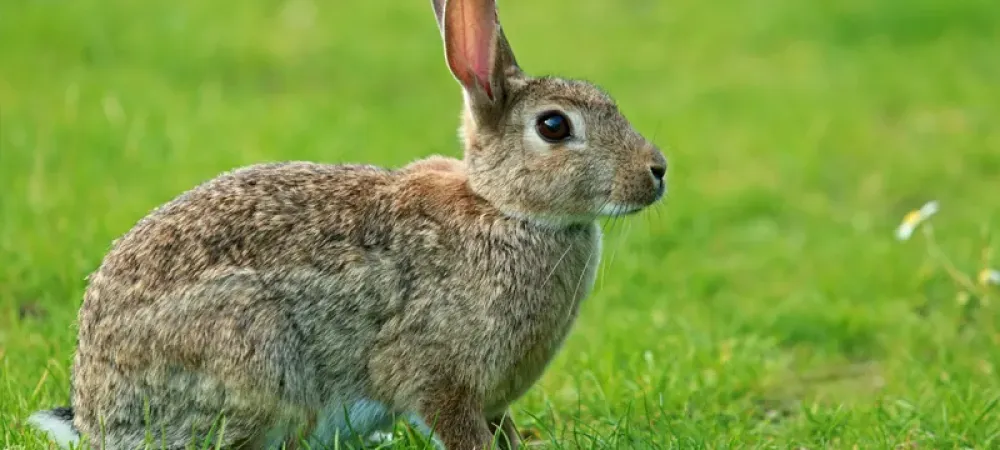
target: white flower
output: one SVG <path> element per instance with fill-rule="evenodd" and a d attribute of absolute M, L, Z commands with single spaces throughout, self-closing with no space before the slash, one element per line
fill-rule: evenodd
<path fill-rule="evenodd" d="M 983 269 L 978 276 L 978 280 L 980 284 L 984 286 L 991 285 L 1000 285 L 1000 270 L 994 269 Z"/>
<path fill-rule="evenodd" d="M 902 222 L 896 230 L 896 237 L 900 240 L 908 240 L 919 225 L 938 212 L 939 208 L 937 201 L 930 201 L 922 206 L 920 209 L 909 212 L 904 218 Z"/>

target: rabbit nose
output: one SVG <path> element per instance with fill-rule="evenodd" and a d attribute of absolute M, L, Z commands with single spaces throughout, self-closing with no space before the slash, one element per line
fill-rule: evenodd
<path fill-rule="evenodd" d="M 649 169 L 653 176 L 658 182 L 662 182 L 666 172 L 666 166 L 661 164 L 653 164 L 655 165 L 650 165 Z"/>

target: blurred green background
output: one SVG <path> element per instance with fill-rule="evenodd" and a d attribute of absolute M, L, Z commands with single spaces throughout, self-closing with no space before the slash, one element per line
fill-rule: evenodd
<path fill-rule="evenodd" d="M 567 344 L 544 378 L 514 409 L 519 424 L 544 448 L 995 448 L 1000 430 L 997 312 L 1000 290 L 975 283 L 978 270 L 999 265 L 1000 177 L 1000 3 L 995 0 L 615 0 L 507 0 L 500 3 L 501 19 L 523 67 L 529 72 L 589 79 L 608 89 L 637 128 L 660 145 L 671 160 L 668 197 L 661 207 L 608 227 L 599 282 Z M 373 163 L 393 167 L 433 153 L 460 156 L 456 133 L 461 96 L 447 69 L 428 1 L 10 0 L 0 3 L 0 445 L 9 448 L 45 448 L 45 441 L 21 426 L 29 412 L 68 401 L 68 372 L 75 341 L 74 321 L 87 274 L 96 268 L 111 242 L 152 208 L 220 172 L 246 164 L 278 160 Z M 942 212 L 931 221 L 936 239 L 895 240 L 892 233 L 904 214 L 929 200 L 939 200 Z"/>

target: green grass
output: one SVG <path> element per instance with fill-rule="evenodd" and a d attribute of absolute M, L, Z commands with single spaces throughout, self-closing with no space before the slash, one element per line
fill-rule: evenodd
<path fill-rule="evenodd" d="M 563 351 L 538 385 L 514 408 L 519 422 L 549 448 L 988 448 L 1000 446 L 1000 289 L 964 286 L 960 279 L 999 262 L 1000 192 L 1000 4 L 994 0 L 758 0 L 564 0 L 507 2 L 500 4 L 507 32 L 526 71 L 593 79 L 611 92 L 636 126 L 663 147 L 671 161 L 669 194 L 665 205 L 608 229 L 606 253 L 597 286 Z M 447 70 L 428 2 L 155 0 L 0 1 L 0 447 L 46 448 L 45 440 L 21 425 L 31 411 L 66 403 L 76 315 L 85 281 L 111 243 L 150 209 L 223 170 L 256 162 L 295 159 L 399 165 L 432 153 L 459 156 L 455 135 L 460 94 Z M 921 233 L 907 243 L 894 240 L 892 231 L 906 212 L 933 198 L 943 206 L 933 221 L 937 246 L 952 262 L 945 264 Z"/>

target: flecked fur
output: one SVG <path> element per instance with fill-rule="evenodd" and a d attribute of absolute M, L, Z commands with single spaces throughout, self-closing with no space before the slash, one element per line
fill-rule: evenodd
<path fill-rule="evenodd" d="M 79 340 L 72 371 L 71 412 L 60 415 L 94 446 L 110 449 L 134 448 L 147 440 L 174 449 L 207 436 L 220 415 L 226 419 L 220 445 L 232 448 L 262 448 L 283 440 L 294 444 L 293 433 L 325 436 L 349 418 L 364 417 L 366 434 L 405 414 L 433 432 L 448 450 L 484 449 L 501 429 L 505 448 L 517 448 L 519 439 L 508 409 L 539 377 L 564 340 L 592 286 L 601 251 L 600 215 L 633 213 L 655 203 L 664 193 L 664 183 L 649 171 L 666 164 L 661 152 L 633 129 L 608 96 L 590 83 L 554 78 L 533 78 L 521 72 L 496 21 L 494 5 L 488 0 L 433 2 L 445 41 L 446 59 L 466 92 L 461 134 L 466 151 L 463 161 L 436 156 L 393 170 L 370 166 L 290 162 L 249 166 L 214 178 L 153 211 L 116 242 L 90 280 L 79 315 Z M 572 141 L 554 144 L 539 140 L 531 123 L 540 112 L 554 108 L 582 120 Z M 464 61 L 481 57 L 487 51 L 492 65 L 484 78 L 460 72 Z M 488 47 L 460 45 L 455 29 L 489 34 Z M 329 413 L 342 406 L 347 416 Z"/>

